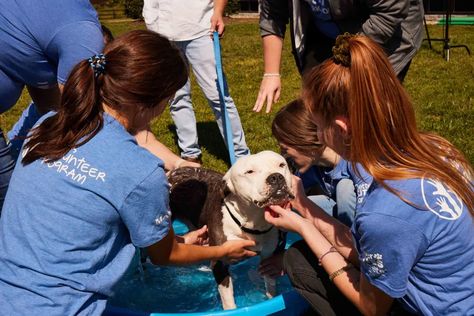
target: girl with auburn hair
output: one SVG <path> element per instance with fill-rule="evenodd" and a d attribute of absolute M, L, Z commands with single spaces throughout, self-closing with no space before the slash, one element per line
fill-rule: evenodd
<path fill-rule="evenodd" d="M 137 144 L 134 132 L 145 129 L 151 120 L 161 114 L 170 98 L 187 81 L 187 69 L 178 51 L 166 38 L 149 31 L 132 31 L 117 38 L 105 47 L 104 53 L 80 62 L 73 70 L 65 85 L 60 107 L 57 112 L 48 114 L 28 137 L 22 155 L 22 161 L 16 165 L 0 222 L 0 304 L 5 315 L 26 315 L 32 312 L 39 315 L 101 315 L 114 285 L 126 271 L 135 253 L 135 247 L 147 248 L 153 264 L 188 264 L 213 259 L 236 260 L 255 254 L 244 248 L 255 244 L 250 241 L 229 241 L 221 246 L 211 247 L 177 243 L 171 224 L 168 187 L 162 160 Z M 201 242 L 205 228 L 183 240 L 190 243 Z"/>
<path fill-rule="evenodd" d="M 466 315 L 474 310 L 474 267 L 471 262 L 474 257 L 474 196 L 472 167 L 459 151 L 447 141 L 439 136 L 418 131 L 411 101 L 392 69 L 382 49 L 367 37 L 346 34 L 337 38 L 333 57 L 311 71 L 305 78 L 302 97 L 318 128 L 318 138 L 351 163 L 350 173 L 356 187 L 357 196 L 356 215 L 350 230 L 315 206 L 305 195 L 300 181 L 295 177 L 296 197 L 291 205 L 301 216 L 287 208 L 272 205 L 271 210 L 277 214 L 266 212 L 266 219 L 276 226 L 299 233 L 304 238 L 285 253 L 284 266 L 294 286 L 310 303 L 318 315 L 352 315 L 358 311 L 366 315 L 401 315 L 412 314 L 435 315 Z M 359 180 L 368 176 L 373 179 L 366 185 Z"/>

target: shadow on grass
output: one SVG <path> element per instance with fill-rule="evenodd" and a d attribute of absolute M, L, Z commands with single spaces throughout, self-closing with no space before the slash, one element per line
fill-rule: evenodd
<path fill-rule="evenodd" d="M 228 151 L 220 133 L 217 123 L 209 121 L 207 122 L 198 122 L 197 127 L 199 143 L 201 149 L 206 151 L 217 159 L 224 161 L 230 168 L 230 160 L 228 155 Z M 172 133 L 175 144 L 179 149 L 178 143 L 178 139 L 176 131 L 176 126 L 173 124 L 169 124 L 168 127 L 169 132 Z"/>

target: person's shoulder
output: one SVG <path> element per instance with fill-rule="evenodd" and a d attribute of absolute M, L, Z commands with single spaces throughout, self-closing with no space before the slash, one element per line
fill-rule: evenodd
<path fill-rule="evenodd" d="M 139 146 L 135 138 L 117 121 L 108 115 L 104 115 L 103 127 L 94 138 L 95 140 L 92 146 L 95 146 L 97 151 L 103 151 L 105 155 L 109 158 L 110 162 L 118 168 L 126 170 L 131 174 L 148 174 L 158 167 L 163 168 L 164 164 L 162 160 L 144 148 Z"/>

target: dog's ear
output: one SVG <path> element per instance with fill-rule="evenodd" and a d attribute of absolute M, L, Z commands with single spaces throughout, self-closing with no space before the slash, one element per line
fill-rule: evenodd
<path fill-rule="evenodd" d="M 221 190 L 223 198 L 229 194 L 234 191 L 233 185 L 231 180 L 230 179 L 230 170 L 226 172 L 227 173 L 223 176 L 222 185 L 222 190 Z"/>
<path fill-rule="evenodd" d="M 222 180 L 222 182 L 220 188 L 220 194 L 222 199 L 223 199 L 231 193 L 231 192 L 225 180 Z"/>

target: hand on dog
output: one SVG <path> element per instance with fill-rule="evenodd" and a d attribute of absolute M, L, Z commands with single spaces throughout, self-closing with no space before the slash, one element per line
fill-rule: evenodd
<path fill-rule="evenodd" d="M 284 275 L 283 264 L 283 256 L 284 252 L 279 252 L 277 253 L 272 255 L 272 256 L 261 261 L 259 266 L 258 271 L 262 276 L 267 276 L 272 278 L 276 278 Z"/>
<path fill-rule="evenodd" d="M 209 241 L 207 227 L 205 224 L 204 226 L 199 229 L 190 232 L 182 236 L 183 240 L 184 240 L 184 244 L 205 245 L 208 245 Z"/>
<path fill-rule="evenodd" d="M 284 208 L 278 205 L 272 205 L 266 208 L 264 212 L 264 216 L 266 221 L 271 224 L 282 230 L 286 231 L 290 231 L 294 232 L 299 233 L 304 223 L 305 219 L 295 212 L 292 211 L 290 202 Z"/>
<path fill-rule="evenodd" d="M 246 249 L 246 248 L 255 246 L 255 241 L 251 240 L 229 240 L 222 244 L 222 248 L 224 249 L 224 253 L 223 260 L 228 262 L 235 263 L 248 257 L 252 257 L 258 254 L 253 251 Z"/>
<path fill-rule="evenodd" d="M 303 184 L 302 180 L 297 176 L 293 175 L 292 178 L 292 185 L 293 193 L 295 197 L 291 202 L 292 207 L 296 210 L 298 210 L 302 209 L 302 201 L 307 198 Z"/>

